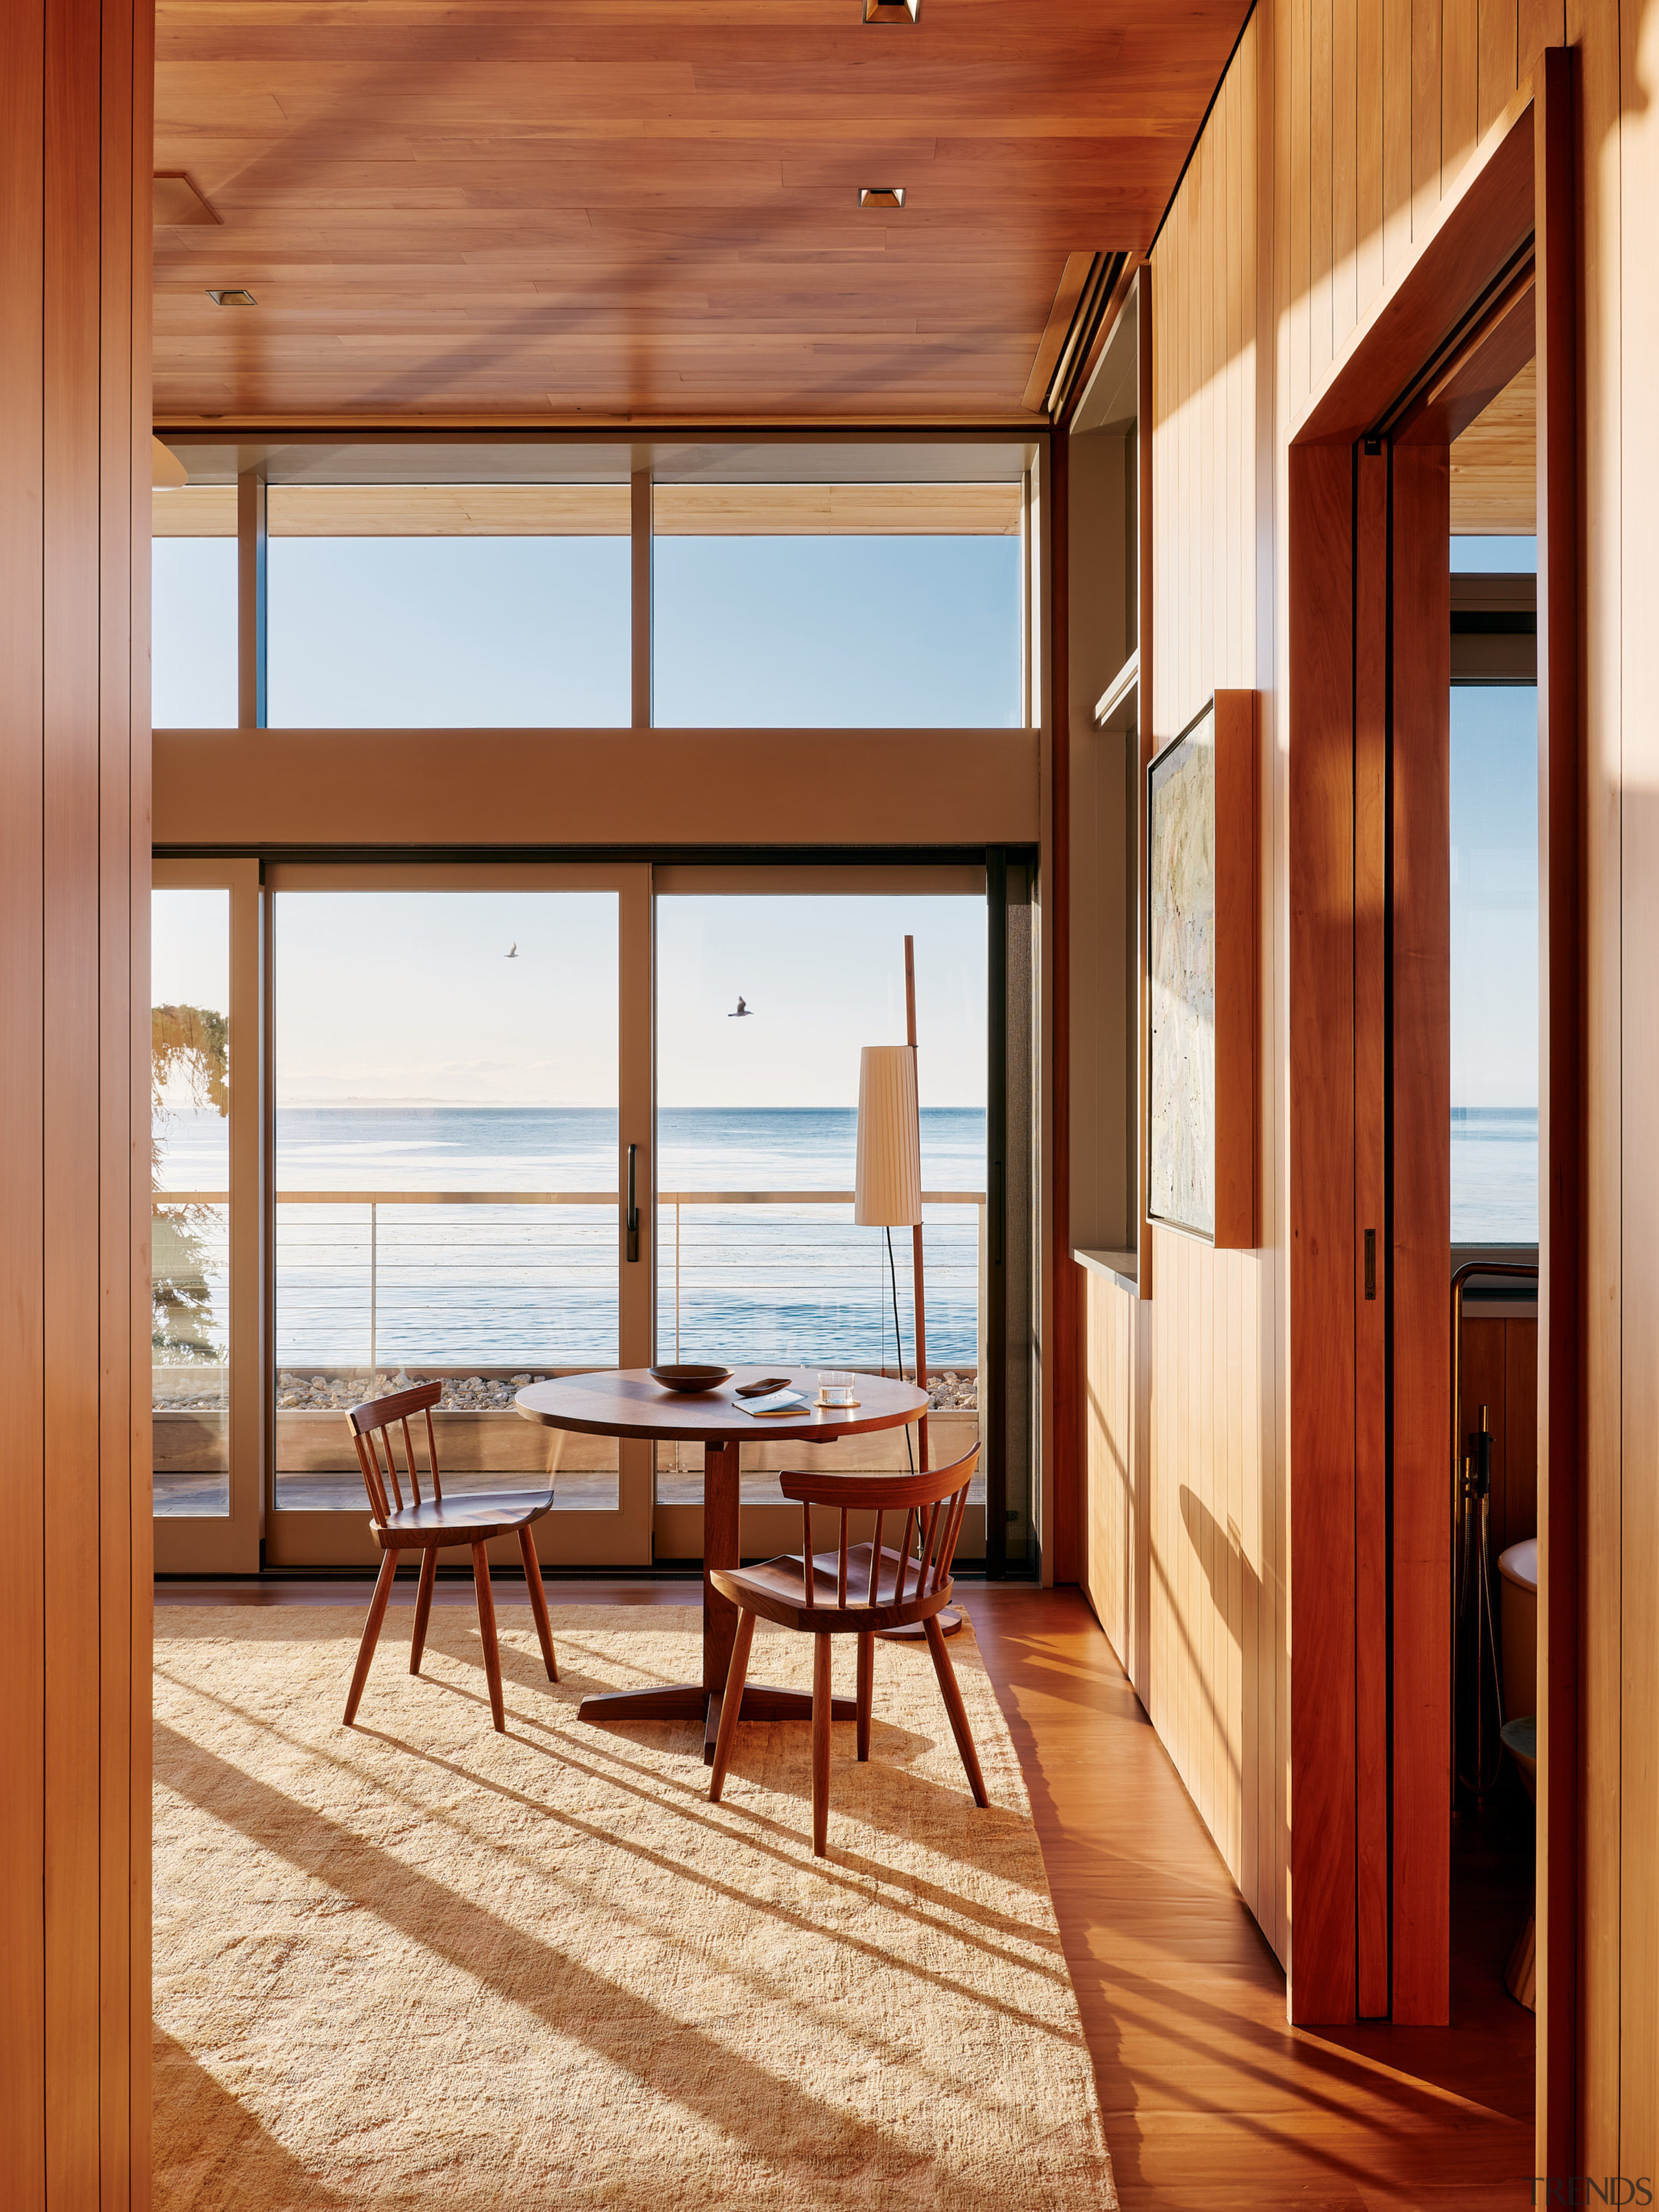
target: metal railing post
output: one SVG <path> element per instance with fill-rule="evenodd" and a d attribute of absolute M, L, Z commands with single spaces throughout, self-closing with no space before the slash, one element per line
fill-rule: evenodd
<path fill-rule="evenodd" d="M 378 1297 L 378 1203 L 371 1200 L 369 1207 L 371 1237 L 370 1322 L 370 1353 L 369 1370 L 371 1379 L 378 1373 L 377 1316 Z"/>
<path fill-rule="evenodd" d="M 975 1389 L 976 1399 L 982 1410 L 986 1346 L 988 1340 L 988 1206 L 981 1197 L 976 1207 L 977 1230 Z"/>

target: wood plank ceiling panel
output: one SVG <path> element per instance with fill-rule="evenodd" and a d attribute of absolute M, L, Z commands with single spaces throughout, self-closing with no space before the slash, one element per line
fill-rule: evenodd
<path fill-rule="evenodd" d="M 1022 398 L 1068 255 L 1147 247 L 1246 11 L 1244 0 L 1194 0 L 1177 12 L 1151 0 L 925 0 L 915 26 L 865 25 L 858 0 L 159 0 L 156 167 L 186 175 L 220 220 L 156 230 L 157 421 L 747 419 L 1034 420 Z M 860 186 L 903 186 L 902 210 L 860 210 Z M 246 288 L 254 306 L 217 307 L 209 289 Z"/>
<path fill-rule="evenodd" d="M 1536 534 L 1536 367 L 1530 362 L 1451 446 L 1451 528 L 1455 534 Z"/>

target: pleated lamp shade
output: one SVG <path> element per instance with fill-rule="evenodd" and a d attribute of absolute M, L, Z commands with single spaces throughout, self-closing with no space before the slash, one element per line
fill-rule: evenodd
<path fill-rule="evenodd" d="M 857 1135 L 854 1221 L 859 1224 L 891 1226 L 917 1224 L 922 1218 L 916 1063 L 915 1049 L 908 1045 L 862 1048 Z"/>

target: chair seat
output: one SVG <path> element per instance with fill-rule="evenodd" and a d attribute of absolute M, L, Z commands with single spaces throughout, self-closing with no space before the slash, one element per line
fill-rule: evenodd
<path fill-rule="evenodd" d="M 804 1597 L 801 1555 L 783 1556 L 751 1567 L 715 1571 L 711 1578 L 726 1596 L 782 1624 L 827 1632 L 874 1630 L 921 1620 L 942 1609 L 952 1593 L 950 1581 L 922 1597 L 916 1594 L 917 1564 L 909 1562 L 903 1599 L 898 1597 L 900 1553 L 884 1545 L 878 1564 L 872 1605 L 865 1604 L 872 1547 L 868 1541 L 848 1549 L 846 1604 L 840 1602 L 836 1552 L 814 1554 L 811 1601 Z"/>
<path fill-rule="evenodd" d="M 383 1549 L 423 1548 L 483 1541 L 526 1528 L 550 1510 L 554 1501 L 551 1491 L 540 1493 L 500 1492 L 471 1492 L 404 1508 L 371 1527 Z"/>

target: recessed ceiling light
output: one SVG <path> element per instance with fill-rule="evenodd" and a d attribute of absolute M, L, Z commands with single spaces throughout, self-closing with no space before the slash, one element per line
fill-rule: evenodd
<path fill-rule="evenodd" d="M 864 21 L 866 24 L 881 23 L 914 23 L 919 19 L 921 0 L 864 0 Z"/>
<path fill-rule="evenodd" d="M 209 288 L 208 295 L 217 305 L 222 307 L 251 307 L 257 304 L 254 295 L 249 290 L 241 288 L 217 289 Z"/>
<path fill-rule="evenodd" d="M 866 187 L 860 189 L 859 204 L 860 208 L 902 209 L 906 199 L 906 190 L 902 187 Z"/>

